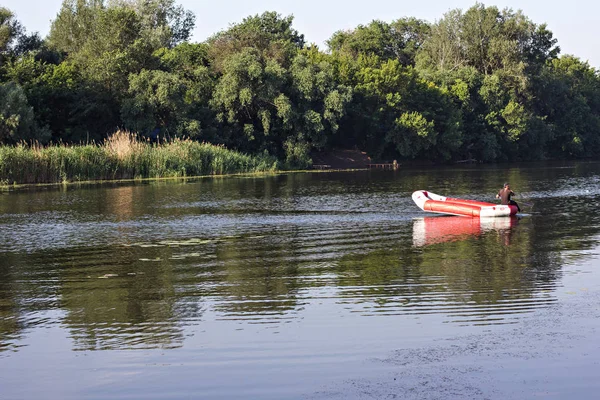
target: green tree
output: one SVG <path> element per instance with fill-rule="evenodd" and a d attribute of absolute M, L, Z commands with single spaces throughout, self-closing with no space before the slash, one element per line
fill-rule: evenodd
<path fill-rule="evenodd" d="M 274 135 L 273 117 L 280 115 L 284 117 L 288 102 L 283 92 L 287 79 L 287 71 L 274 59 L 264 57 L 259 50 L 252 48 L 246 48 L 240 52 L 232 55 L 225 61 L 223 74 L 215 88 L 212 104 L 217 113 L 217 120 L 224 124 L 225 142 L 237 148 L 250 150 L 256 152 L 266 150 L 276 154 L 278 149 L 270 145 L 271 140 L 266 140 L 270 135 Z"/>
<path fill-rule="evenodd" d="M 190 37 L 195 24 L 195 16 L 190 10 L 185 10 L 183 6 L 179 6 L 175 5 L 175 0 L 111 0 L 111 7 L 119 6 L 132 8 L 140 18 L 142 27 L 142 35 L 147 38 L 150 42 L 154 42 L 157 47 L 164 47 L 171 48 L 181 43 L 188 41 Z"/>
<path fill-rule="evenodd" d="M 199 126 L 195 129 L 189 129 L 191 126 L 184 116 L 186 107 L 185 101 L 186 85 L 175 75 L 168 72 L 157 70 L 143 70 L 139 73 L 130 75 L 129 94 L 132 96 L 124 101 L 121 112 L 126 126 L 136 132 L 143 134 L 148 134 L 159 128 L 164 134 L 172 137 L 185 135 L 194 137 L 199 134 Z M 181 126 L 181 125 L 188 127 L 187 133 Z"/>
<path fill-rule="evenodd" d="M 285 145 L 287 162 L 291 165 L 305 166 L 309 152 L 313 149 L 323 150 L 332 146 L 334 135 L 338 132 L 340 122 L 346 114 L 348 105 L 352 99 L 353 89 L 347 85 L 341 84 L 336 80 L 335 67 L 330 56 L 320 53 L 316 47 L 311 47 L 303 50 L 295 57 L 290 68 L 291 88 L 289 94 L 292 106 L 280 107 L 286 111 L 278 110 L 278 114 L 284 117 L 283 121 L 289 132 Z M 292 161 L 296 159 L 306 161 Z"/>
<path fill-rule="evenodd" d="M 11 59 L 18 57 L 30 51 L 36 50 L 42 47 L 42 41 L 37 33 L 27 34 L 24 28 L 11 11 L 4 7 L 0 7 L 0 80 L 1 82 L 3 70 Z"/>
<path fill-rule="evenodd" d="M 129 76 L 129 88 L 121 110 L 124 123 L 128 129 L 144 134 L 153 132 L 170 137 L 183 136 L 218 143 L 214 127 L 214 113 L 211 112 L 209 104 L 216 82 L 216 78 L 209 68 L 208 55 L 208 45 L 183 43 L 171 49 L 163 48 L 154 53 L 159 60 L 159 70 L 145 70 Z"/>
<path fill-rule="evenodd" d="M 8 9 L 0 6 L 0 56 L 5 55 L 9 52 L 23 32 L 23 27 L 16 19 L 14 14 Z"/>
<path fill-rule="evenodd" d="M 65 61 L 59 64 L 52 64 L 38 58 L 38 54 L 29 54 L 10 64 L 7 74 L 10 79 L 20 85 L 27 96 L 29 104 L 33 107 L 37 126 L 47 126 L 54 141 L 76 142 L 94 140 L 101 140 L 107 132 L 114 130 L 115 115 L 110 106 L 111 100 L 105 93 L 85 80 L 78 65 L 71 62 Z"/>
<path fill-rule="evenodd" d="M 32 107 L 28 104 L 27 99 L 23 90 L 19 85 L 13 82 L 8 82 L 0 85 L 0 142 L 5 143 L 15 143 L 22 140 L 37 140 L 41 142 L 46 142 L 49 138 L 49 131 L 40 128 L 36 126 Z"/>
<path fill-rule="evenodd" d="M 366 149 L 369 154 L 376 158 L 391 158 L 412 159 L 417 158 L 444 161 L 451 159 L 456 150 L 461 144 L 460 117 L 452 102 L 451 97 L 443 90 L 432 83 L 422 80 L 412 67 L 403 67 L 397 59 L 380 63 L 375 59 L 367 59 L 361 61 L 362 65 L 355 77 L 357 83 L 355 87 L 355 98 L 348 113 L 348 117 L 343 120 L 340 140 L 354 141 L 359 148 Z"/>
<path fill-rule="evenodd" d="M 431 35 L 422 46 L 417 56 L 417 67 L 421 75 L 447 88 L 454 97 L 456 105 L 460 107 L 463 115 L 464 145 L 461 152 L 465 157 L 481 159 L 485 161 L 540 158 L 544 157 L 543 145 L 548 131 L 545 126 L 544 117 L 536 112 L 534 81 L 547 62 L 555 58 L 559 51 L 551 32 L 543 25 L 536 25 L 519 12 L 476 4 L 465 12 L 453 9 L 432 27 Z"/>
<path fill-rule="evenodd" d="M 160 0 L 112 1 L 107 6 L 103 0 L 65 0 L 62 8 L 54 22 L 48 39 L 51 46 L 68 54 L 69 60 L 80 65 L 82 72 L 87 79 L 98 83 L 116 98 L 127 90 L 129 74 L 139 72 L 143 69 L 156 69 L 159 63 L 153 53 L 163 47 L 169 47 L 188 39 L 194 22 L 194 15 L 175 5 L 173 0 Z"/>
<path fill-rule="evenodd" d="M 240 52 L 247 48 L 256 49 L 265 58 L 273 59 L 279 64 L 287 68 L 298 50 L 305 46 L 304 36 L 298 33 L 292 26 L 294 16 L 283 17 L 279 14 L 274 12 L 265 12 L 264 14 L 247 17 L 241 23 L 232 25 L 229 29 L 218 33 L 209 39 L 209 51 L 213 66 L 218 72 L 223 72 L 226 60 L 232 55 Z"/>
<path fill-rule="evenodd" d="M 573 158 L 598 156 L 600 149 L 600 77 L 598 71 L 575 57 L 567 55 L 554 60 L 543 71 L 536 83 L 536 106 L 540 114 L 544 115 L 546 124 L 550 132 L 548 142 L 548 156 L 555 158 Z"/>
<path fill-rule="evenodd" d="M 290 70 L 292 89 L 290 97 L 296 107 L 297 119 L 294 124 L 294 130 L 303 134 L 297 139 L 304 139 L 310 141 L 312 147 L 322 149 L 328 144 L 332 134 L 338 130 L 340 120 L 345 114 L 347 104 L 352 100 L 352 89 L 348 86 L 338 83 L 335 78 L 334 67 L 330 58 L 319 53 L 315 47 L 301 51 L 294 59 Z"/>
<path fill-rule="evenodd" d="M 521 81 L 526 68 L 532 64 L 543 65 L 546 61 L 555 57 L 559 51 L 551 32 L 547 30 L 545 25 L 536 25 L 520 12 L 514 12 L 510 9 L 499 10 L 495 7 L 486 7 L 482 4 L 478 3 L 465 12 L 457 9 L 446 13 L 442 19 L 432 26 L 430 35 L 421 47 L 416 63 L 421 71 L 451 72 L 463 67 L 472 67 L 481 73 L 488 75 L 500 69 L 509 71 Z"/>
<path fill-rule="evenodd" d="M 65 61 L 72 64 L 80 77 L 77 94 L 78 106 L 68 111 L 72 116 L 89 115 L 89 131 L 96 132 L 106 129 L 104 136 L 123 124 L 122 115 L 131 126 L 147 128 L 150 124 L 148 115 L 144 123 L 141 117 L 144 107 L 159 107 L 151 115 L 162 120 L 161 125 L 178 126 L 183 125 L 171 121 L 173 117 L 166 118 L 165 110 L 176 107 L 179 103 L 157 105 L 162 101 L 173 100 L 178 92 L 178 85 L 171 89 L 172 93 L 165 98 L 164 92 L 154 94 L 154 98 L 142 98 L 153 87 L 165 88 L 169 78 L 159 71 L 153 72 L 161 67 L 159 50 L 170 48 L 188 39 L 194 24 L 193 14 L 174 4 L 173 0 L 117 0 L 106 2 L 102 0 L 65 0 L 57 17 L 53 22 L 48 40 L 49 46 L 67 55 Z M 141 107 L 136 113 L 131 107 L 136 103 Z M 102 120 L 97 119 L 98 114 L 103 114 Z"/>
<path fill-rule="evenodd" d="M 138 18 L 138 29 L 139 37 L 143 37 L 148 42 L 152 43 L 155 48 L 166 47 L 173 47 L 189 39 L 195 23 L 195 15 L 181 6 L 176 6 L 174 0 L 112 0 L 107 2 L 103 0 L 64 0 L 61 9 L 52 24 L 48 40 L 50 45 L 54 48 L 69 54 L 79 52 L 89 40 L 93 40 L 97 29 L 102 29 L 102 25 L 106 25 L 106 21 L 99 20 L 103 15 L 103 11 L 119 9 L 133 11 Z M 119 27 L 114 36 L 119 38 L 124 27 Z"/>
<path fill-rule="evenodd" d="M 403 66 L 415 65 L 415 59 L 416 55 L 427 38 L 429 37 L 431 29 L 431 25 L 425 21 L 411 17 L 407 18 L 402 18 L 392 22 L 391 26 L 400 43 L 401 52 L 398 55 L 398 59 Z"/>
<path fill-rule="evenodd" d="M 183 43 L 172 49 L 165 49 L 157 54 L 159 56 L 162 68 L 177 75 L 185 84 L 187 89 L 184 100 L 187 105 L 186 117 L 191 125 L 201 129 L 199 137 L 195 132 L 197 138 L 205 141 L 218 142 L 217 133 L 215 127 L 215 116 L 210 107 L 210 103 L 217 80 L 216 74 L 211 67 L 208 55 L 208 45 L 203 43 L 199 44 Z M 186 131 L 185 136 L 195 136 L 191 132 Z"/>
<path fill-rule="evenodd" d="M 416 53 L 429 33 L 429 26 L 426 22 L 413 18 L 402 18 L 391 23 L 375 20 L 368 25 L 359 25 L 356 29 L 349 31 L 338 31 L 326 42 L 331 51 L 338 53 L 345 53 L 356 59 L 359 55 L 374 55 L 383 60 L 397 59 L 403 66 L 413 65 Z"/>
<path fill-rule="evenodd" d="M 96 22 L 93 37 L 88 39 L 78 52 L 68 57 L 73 62 L 80 65 L 86 79 L 99 84 L 117 99 L 127 90 L 129 74 L 140 71 L 147 64 L 152 52 L 152 48 L 148 48 L 140 40 L 141 22 L 135 11 L 124 8 L 110 8 L 99 12 Z"/>
<path fill-rule="evenodd" d="M 222 125 L 224 143 L 246 151 L 259 152 L 265 151 L 285 158 L 290 165 L 303 166 L 309 161 L 309 151 L 314 148 L 324 148 L 329 142 L 334 132 L 338 129 L 339 121 L 345 113 L 346 104 L 351 100 L 352 90 L 348 87 L 337 83 L 334 78 L 334 69 L 327 56 L 321 53 L 315 48 L 300 50 L 293 59 L 288 62 L 289 68 L 281 64 L 278 57 L 254 47 L 247 47 L 224 60 L 223 73 L 215 87 L 211 104 L 217 114 L 217 119 Z"/>
<path fill-rule="evenodd" d="M 120 114 L 121 102 L 129 86 L 128 74 L 139 72 L 145 66 L 153 61 L 152 54 L 153 49 L 140 39 L 142 26 L 140 18 L 131 7 L 118 6 L 108 7 L 100 0 L 65 0 L 57 18 L 53 21 L 48 40 L 49 46 L 66 55 L 64 62 L 72 64 L 80 77 L 79 90 L 74 94 L 78 101 L 66 112 L 77 121 L 83 116 L 89 116 L 87 131 L 92 135 L 87 133 L 82 137 L 73 131 L 72 126 L 65 127 L 59 135 L 84 140 L 91 136 L 97 138 L 97 132 L 101 132 L 100 139 L 121 125 Z M 61 89 L 54 87 L 54 95 L 59 93 Z"/>
<path fill-rule="evenodd" d="M 50 27 L 50 32 L 47 39 L 50 46 L 59 51 L 69 54 L 78 52 L 94 35 L 94 31 L 99 12 L 105 9 L 104 0 L 64 0 L 60 10 Z"/>

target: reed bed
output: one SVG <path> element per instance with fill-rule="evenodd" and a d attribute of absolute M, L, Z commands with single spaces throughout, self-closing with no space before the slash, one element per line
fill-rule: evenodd
<path fill-rule="evenodd" d="M 0 146 L 0 185 L 73 182 L 105 180 L 181 177 L 274 171 L 278 166 L 277 159 L 269 156 L 252 156 L 227 149 L 221 146 L 187 140 L 177 139 L 167 143 L 157 144 L 139 140 L 135 135 L 124 131 L 118 131 L 100 144 L 71 145 L 61 144 L 46 146 L 22 143 L 15 146 Z"/>

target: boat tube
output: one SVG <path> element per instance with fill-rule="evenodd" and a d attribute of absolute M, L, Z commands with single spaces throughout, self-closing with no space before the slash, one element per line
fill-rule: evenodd
<path fill-rule="evenodd" d="M 473 200 L 468 200 L 441 196 L 424 190 L 417 190 L 412 195 L 413 200 L 423 211 L 446 214 L 475 217 L 502 217 L 516 215 L 518 210 L 517 206 L 511 205 L 501 205 Z"/>

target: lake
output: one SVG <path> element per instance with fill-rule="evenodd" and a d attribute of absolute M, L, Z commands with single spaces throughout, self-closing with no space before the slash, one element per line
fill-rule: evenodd
<path fill-rule="evenodd" d="M 228 177 L 134 183 L 22 188 L 0 192 L 0 399 L 417 399 L 596 398 L 600 385 L 597 376 L 600 353 L 597 335 L 600 330 L 600 162 L 554 162 L 513 165 L 486 165 L 408 168 L 392 171 L 294 173 L 271 176 Z M 426 214 L 415 205 L 410 196 L 418 188 L 449 196 L 491 201 L 504 182 L 509 182 L 524 210 L 519 217 L 488 220 Z"/>

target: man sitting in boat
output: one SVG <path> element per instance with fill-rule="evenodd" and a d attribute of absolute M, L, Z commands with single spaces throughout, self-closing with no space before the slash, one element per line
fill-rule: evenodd
<path fill-rule="evenodd" d="M 496 198 L 500 198 L 501 200 L 501 204 L 504 205 L 513 205 L 517 207 L 519 213 L 521 210 L 519 206 L 518 203 L 513 200 L 511 200 L 511 196 L 514 196 L 515 194 L 510 188 L 510 187 L 509 183 L 505 183 L 503 189 L 500 190 L 496 196 Z"/>

